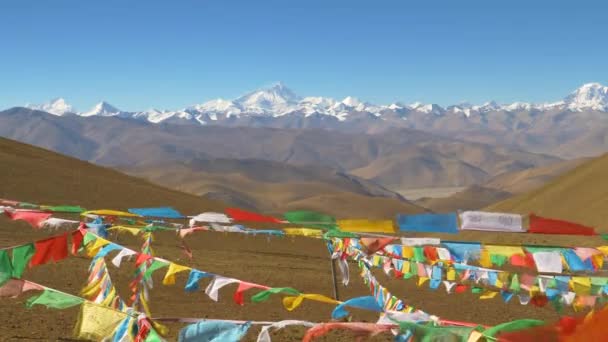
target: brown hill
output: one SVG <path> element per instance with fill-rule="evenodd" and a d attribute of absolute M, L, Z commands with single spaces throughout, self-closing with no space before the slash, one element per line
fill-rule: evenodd
<path fill-rule="evenodd" d="M 276 214 L 294 209 L 302 209 L 322 211 L 341 217 L 350 217 L 365 210 L 367 216 L 381 218 L 392 217 L 398 213 L 412 213 L 425 211 L 398 195 L 369 181 L 321 166 L 301 166 L 271 161 L 259 160 L 214 159 L 208 160 L 197 159 L 190 162 L 140 166 L 124 169 L 129 173 L 143 177 L 153 182 L 179 190 L 220 200 L 235 206 L 263 212 Z"/>
<path fill-rule="evenodd" d="M 502 173 L 483 184 L 484 187 L 491 188 L 516 194 L 520 194 L 540 187 L 558 176 L 571 170 L 590 159 L 588 158 L 577 159 L 561 161 L 544 166 L 519 171 Z"/>
<path fill-rule="evenodd" d="M 550 158 L 521 151 L 487 145 L 471 143 L 437 141 L 433 143 L 422 143 L 404 148 L 400 152 L 379 158 L 366 166 L 350 171 L 355 175 L 372 180 L 389 188 L 400 190 L 413 188 L 436 187 L 457 187 L 478 184 L 492 178 L 495 175 L 507 172 L 519 171 L 552 162 Z"/>
<path fill-rule="evenodd" d="M 608 178 L 608 153 L 598 158 L 588 161 L 539 188 L 495 204 L 488 207 L 488 210 L 515 212 L 525 214 L 533 212 L 539 215 L 568 220 L 584 224 L 591 225 L 604 232 L 608 232 L 608 225 L 606 221 L 608 217 Z"/>
<path fill-rule="evenodd" d="M 3 181 L 0 187 L 0 198 L 12 199 L 47 204 L 66 204 L 81 205 L 90 209 L 105 207 L 124 210 L 130 207 L 170 205 L 187 213 L 197 213 L 209 210 L 219 210 L 225 207 L 223 203 L 165 188 L 111 169 L 98 166 L 40 148 L 6 139 L 0 137 L 0 177 Z"/>
<path fill-rule="evenodd" d="M 508 198 L 512 196 L 510 193 L 494 189 L 487 188 L 480 186 L 474 185 L 452 195 L 447 197 L 435 198 L 422 198 L 414 202 L 421 206 L 429 209 L 435 212 L 452 212 L 458 210 L 474 210 L 482 208 L 488 205 Z"/>

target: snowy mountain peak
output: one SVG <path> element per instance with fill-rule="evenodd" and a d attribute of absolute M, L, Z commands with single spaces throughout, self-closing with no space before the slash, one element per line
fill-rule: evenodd
<path fill-rule="evenodd" d="M 587 83 L 576 90 L 564 99 L 565 103 L 570 110 L 579 111 L 587 109 L 602 111 L 608 110 L 608 88 L 599 83 Z"/>
<path fill-rule="evenodd" d="M 75 111 L 71 105 L 66 102 L 64 98 L 56 98 L 47 103 L 34 105 L 28 103 L 25 107 L 36 110 L 40 110 L 56 115 L 60 116 L 69 113 L 74 113 Z"/>
<path fill-rule="evenodd" d="M 84 117 L 93 116 L 115 116 L 121 113 L 121 110 L 120 110 L 108 103 L 104 101 L 102 101 L 94 106 L 90 111 L 82 113 L 79 114 Z"/>
<path fill-rule="evenodd" d="M 362 104 L 362 102 L 358 99 L 354 97 L 350 96 L 348 96 L 341 101 L 344 105 L 351 107 L 356 107 Z"/>
<path fill-rule="evenodd" d="M 254 91 L 236 99 L 234 103 L 240 106 L 243 111 L 259 114 L 281 115 L 294 110 L 300 99 L 294 92 L 281 83 L 277 83 L 269 88 L 262 89 Z"/>

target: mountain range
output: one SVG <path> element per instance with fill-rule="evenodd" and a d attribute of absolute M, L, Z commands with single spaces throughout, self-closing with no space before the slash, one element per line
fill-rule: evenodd
<path fill-rule="evenodd" d="M 508 112 L 528 111 L 567 110 L 577 112 L 589 110 L 607 112 L 608 108 L 608 88 L 598 83 L 588 83 L 581 86 L 561 101 L 550 103 L 535 104 L 523 102 L 517 102 L 501 105 L 493 101 L 478 105 L 464 103 L 445 107 L 435 104 L 414 103 L 407 105 L 398 102 L 386 105 L 371 104 L 350 96 L 340 100 L 327 97 L 301 97 L 280 82 L 270 87 L 254 91 L 233 100 L 219 98 L 179 110 L 152 110 L 129 112 L 123 111 L 104 101 L 97 104 L 90 110 L 85 112 L 78 112 L 61 97 L 41 105 L 25 105 L 29 108 L 41 110 L 57 115 L 74 114 L 82 116 L 116 116 L 143 119 L 155 123 L 170 121 L 179 121 L 205 124 L 249 116 L 254 117 L 279 117 L 295 113 L 305 117 L 320 115 L 333 117 L 340 121 L 349 121 L 355 119 L 349 114 L 356 112 L 372 114 L 381 119 L 390 111 L 401 115 L 401 119 L 406 120 L 409 112 L 418 112 L 437 115 L 458 114 L 468 117 L 489 112 L 503 111 Z"/>
<path fill-rule="evenodd" d="M 558 102 L 538 104 L 519 102 L 501 105 L 491 101 L 482 105 L 461 104 L 442 107 L 436 104 L 417 103 L 406 105 L 399 103 L 384 105 L 370 104 L 349 96 L 341 101 L 324 97 L 300 97 L 284 85 L 280 83 L 271 87 L 254 91 L 233 100 L 218 99 L 179 110 L 153 110 L 131 112 L 123 111 L 103 101 L 87 112 L 78 112 L 61 98 L 42 105 L 29 105 L 28 108 L 40 110 L 60 116 L 99 117 L 114 117 L 158 124 L 177 124 L 189 126 L 265 127 L 286 129 L 318 129 L 354 133 L 382 134 L 388 131 L 405 128 L 420 130 L 440 136 L 554 155 L 564 158 L 571 158 L 595 156 L 608 150 L 608 87 L 595 83 L 585 84 Z"/>
<path fill-rule="evenodd" d="M 44 147 L 65 154 L 106 166 L 129 168 L 142 165 L 154 165 L 201 160 L 231 159 L 235 160 L 256 159 L 302 166 L 321 166 L 370 180 L 394 192 L 408 188 L 466 186 L 485 181 L 501 173 L 518 171 L 559 161 L 557 157 L 531 153 L 511 148 L 471 142 L 434 135 L 427 132 L 404 128 L 387 131 L 381 134 L 365 134 L 313 129 L 282 129 L 262 127 L 234 127 L 164 124 L 155 124 L 143 121 L 111 117 L 58 116 L 25 108 L 15 108 L 0 112 L 0 136 Z"/>

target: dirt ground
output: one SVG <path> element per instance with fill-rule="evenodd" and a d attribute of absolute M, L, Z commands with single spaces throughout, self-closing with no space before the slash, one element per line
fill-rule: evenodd
<path fill-rule="evenodd" d="M 309 238 L 250 236 L 232 233 L 196 232 L 186 238 L 193 251 L 193 261 L 188 260 L 178 246 L 179 241 L 173 232 L 155 233 L 155 240 L 152 245 L 156 256 L 206 271 L 274 287 L 293 287 L 303 292 L 324 294 L 331 297 L 333 292 L 330 263 L 326 247 L 321 240 Z M 229 285 L 220 290 L 220 300 L 214 303 L 203 292 L 208 280 L 201 280 L 201 291 L 189 293 L 183 290 L 189 272 L 178 273 L 176 286 L 162 286 L 163 269 L 154 274 L 155 287 L 151 292 L 151 310 L 154 317 L 180 317 L 249 320 L 271 320 L 296 319 L 320 322 L 329 320 L 333 305 L 306 301 L 293 312 L 286 311 L 281 304 L 281 295 L 276 295 L 266 302 L 254 304 L 247 301 L 254 290 L 246 293 L 246 304 L 238 307 L 231 299 L 237 285 Z M 447 295 L 443 288 L 433 291 L 427 287 L 417 288 L 415 280 L 391 279 L 379 271 L 376 278 L 394 294 L 408 303 L 425 311 L 443 318 L 491 325 L 520 318 L 535 318 L 554 321 L 560 316 L 550 307 L 521 306 L 516 299 L 505 305 L 499 297 L 482 301 L 471 293 Z M 0 319 L 3 323 L 0 336 L 2 341 L 70 340 L 78 309 L 59 310 L 36 307 L 27 310 L 24 303 L 33 293 L 15 299 L 2 299 Z M 76 295 L 84 285 L 90 260 L 83 256 L 69 258 L 56 264 L 43 265 L 26 271 L 23 278 Z M 10 246 L 29 242 L 59 233 L 35 230 L 25 224 L 0 218 L 0 246 Z M 127 285 L 133 275 L 134 262 L 125 262 L 119 270 L 108 262 L 113 280 L 123 298 L 128 298 L 129 293 Z M 351 264 L 351 283 L 346 287 L 339 285 L 340 300 L 369 294 L 358 273 L 356 265 Z M 532 236 L 539 243 L 597 245 L 600 241 L 580 238 Z M 303 328 L 289 328 L 271 335 L 278 341 L 299 341 L 304 333 Z M 122 234 L 114 241 L 138 250 L 142 239 Z M 373 322 L 377 316 L 369 312 L 353 310 L 354 320 Z M 334 333 L 320 340 L 326 341 L 353 340 L 347 333 Z M 499 239 L 506 234 L 491 234 L 492 238 L 486 234 L 481 235 L 490 240 L 508 241 L 521 239 L 521 234 Z M 169 340 L 174 340 L 183 324 L 169 324 L 170 331 Z M 248 334 L 248 341 L 255 341 L 259 328 L 253 327 Z M 478 238 L 478 234 L 472 233 L 457 237 L 471 239 Z M 374 340 L 391 340 L 390 336 L 377 336 Z M 572 314 L 567 309 L 563 314 Z"/>

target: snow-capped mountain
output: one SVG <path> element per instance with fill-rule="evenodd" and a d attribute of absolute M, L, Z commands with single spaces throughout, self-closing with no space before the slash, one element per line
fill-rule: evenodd
<path fill-rule="evenodd" d="M 47 103 L 41 104 L 26 104 L 25 107 L 36 110 L 44 111 L 52 114 L 60 116 L 69 113 L 73 113 L 75 112 L 74 108 L 70 105 L 62 98 L 56 98 Z"/>
<path fill-rule="evenodd" d="M 520 102 L 502 105 L 492 101 L 479 105 L 465 103 L 444 107 L 434 104 L 426 104 L 418 102 L 407 105 L 396 103 L 388 105 L 377 105 L 368 103 L 351 96 L 338 100 L 326 97 L 301 97 L 281 83 L 269 87 L 257 90 L 246 94 L 233 100 L 216 99 L 179 110 L 162 110 L 154 109 L 137 112 L 124 112 L 106 102 L 101 102 L 86 112 L 78 112 L 62 98 L 56 99 L 46 104 L 26 106 L 30 108 L 41 110 L 57 115 L 72 113 L 85 117 L 98 116 L 116 116 L 147 121 L 152 123 L 215 124 L 244 122 L 248 124 L 271 125 L 276 120 L 292 120 L 296 118 L 316 120 L 323 117 L 340 122 L 348 122 L 352 120 L 365 120 L 397 118 L 401 121 L 417 115 L 433 115 L 429 118 L 437 119 L 450 115 L 458 115 L 467 119 L 479 114 L 491 116 L 498 112 L 562 111 L 566 110 L 574 112 L 589 111 L 608 112 L 608 87 L 595 83 L 585 84 L 560 101 L 551 103 L 535 104 Z M 255 120 L 263 120 L 262 124 Z"/>
<path fill-rule="evenodd" d="M 568 109 L 575 111 L 581 111 L 586 109 L 600 111 L 608 111 L 608 87 L 602 85 L 598 83 L 588 83 L 579 88 L 563 100 Z"/>
<path fill-rule="evenodd" d="M 119 115 L 123 112 L 122 111 L 108 103 L 104 101 L 102 101 L 94 106 L 90 111 L 82 113 L 78 114 L 84 117 L 93 116 L 115 116 Z"/>

